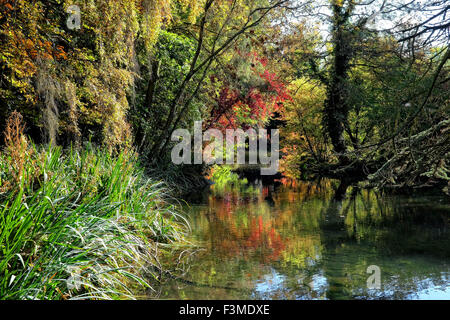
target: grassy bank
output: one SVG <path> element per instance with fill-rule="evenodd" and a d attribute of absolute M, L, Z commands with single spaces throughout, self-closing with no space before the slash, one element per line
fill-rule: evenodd
<path fill-rule="evenodd" d="M 167 191 L 161 184 L 146 177 L 134 153 L 125 151 L 115 156 L 88 146 L 79 151 L 70 150 L 64 153 L 60 148 L 41 149 L 29 144 L 22 135 L 10 138 L 0 156 L 0 299 L 40 299 L 97 298 L 101 299 L 134 298 L 136 290 L 142 291 L 142 287 L 154 288 L 159 282 L 160 269 L 173 266 L 161 266 L 160 257 L 171 250 L 174 244 L 182 242 L 187 226 L 174 207 L 165 201 L 168 195 Z"/>

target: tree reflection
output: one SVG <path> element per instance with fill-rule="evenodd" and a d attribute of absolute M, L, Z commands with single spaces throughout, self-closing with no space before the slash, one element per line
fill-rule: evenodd
<path fill-rule="evenodd" d="M 206 205 L 194 206 L 191 214 L 194 237 L 205 250 L 195 258 L 189 275 L 196 283 L 209 284 L 210 288 L 190 286 L 184 288 L 186 296 L 191 298 L 250 298 L 309 299 L 387 298 L 403 299 L 413 298 L 425 289 L 448 285 L 449 266 L 449 206 L 438 197 L 434 203 L 430 198 L 391 197 L 372 191 L 363 190 L 344 181 L 321 180 L 316 182 L 306 182 L 284 183 L 277 187 L 254 183 L 252 193 L 232 188 L 219 193 L 211 192 Z M 374 264 L 380 266 L 382 273 L 382 290 L 367 290 L 367 267 Z M 226 286 L 240 289 L 235 291 L 218 289 L 213 286 Z"/>

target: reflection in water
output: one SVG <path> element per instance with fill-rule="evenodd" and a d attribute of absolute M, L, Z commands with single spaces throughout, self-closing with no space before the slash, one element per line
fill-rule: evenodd
<path fill-rule="evenodd" d="M 195 284 L 172 280 L 163 289 L 161 298 L 210 299 L 426 299 L 450 299 L 450 259 L 450 206 L 447 199 L 435 196 L 417 197 L 383 196 L 375 192 L 360 189 L 331 181 L 325 180 L 317 183 L 298 183 L 293 186 L 266 186 L 257 181 L 252 187 L 245 186 L 212 188 L 211 192 L 205 194 L 202 202 L 188 208 L 193 232 L 192 237 L 204 250 L 196 254 L 186 278 Z M 381 289 L 367 289 L 367 268 L 370 264 L 381 267 Z"/>

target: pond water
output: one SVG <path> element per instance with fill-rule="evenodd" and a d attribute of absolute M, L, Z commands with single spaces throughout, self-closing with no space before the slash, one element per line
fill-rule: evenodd
<path fill-rule="evenodd" d="M 450 299 L 450 202 L 447 196 L 390 196 L 345 185 L 336 181 L 323 180 L 319 182 L 303 182 L 288 186 L 280 184 L 265 185 L 258 181 L 252 184 L 239 184 L 232 186 L 212 186 L 211 190 L 196 194 L 187 210 L 192 230 L 191 240 L 200 248 L 191 258 L 188 271 L 182 280 L 170 280 L 162 289 L 160 298 L 165 299 Z M 373 273 L 368 273 L 368 266 L 379 266 L 381 287 L 368 289 L 367 280 Z"/>

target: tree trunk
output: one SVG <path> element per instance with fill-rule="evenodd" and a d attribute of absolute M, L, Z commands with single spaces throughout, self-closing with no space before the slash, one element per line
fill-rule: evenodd
<path fill-rule="evenodd" d="M 149 109 L 150 109 L 153 103 L 154 94 L 156 86 L 157 81 L 159 76 L 160 61 L 158 60 L 153 60 L 151 64 L 150 76 L 147 89 L 145 100 L 145 106 Z"/>
<path fill-rule="evenodd" d="M 146 94 L 144 102 L 144 108 L 150 111 L 152 107 L 153 103 L 155 90 L 156 86 L 159 76 L 159 71 L 161 62 L 158 60 L 152 58 L 150 63 L 149 78 L 147 86 Z M 146 129 L 142 127 L 142 124 L 138 124 L 135 134 L 136 145 L 138 146 L 138 150 L 141 150 L 144 146 L 147 134 Z"/>
<path fill-rule="evenodd" d="M 349 67 L 349 63 L 351 55 L 350 35 L 345 26 L 348 21 L 350 7 L 346 11 L 340 6 L 335 4 L 333 7 L 334 18 L 333 19 L 333 65 L 327 90 L 327 97 L 324 108 L 325 116 L 325 127 L 330 138 L 335 152 L 337 153 L 339 160 L 342 164 L 348 163 L 348 159 L 346 155 L 347 147 L 344 138 L 345 121 L 347 120 L 349 109 L 347 103 L 347 83 Z"/>

